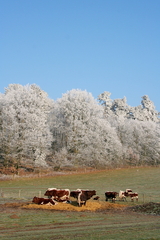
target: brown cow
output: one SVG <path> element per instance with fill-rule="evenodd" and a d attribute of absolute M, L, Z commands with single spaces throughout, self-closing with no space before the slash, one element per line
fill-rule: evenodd
<path fill-rule="evenodd" d="M 75 191 L 71 191 L 70 196 L 76 198 L 77 200 L 77 202 L 79 206 L 86 205 L 86 201 L 90 199 L 92 196 L 96 195 L 96 191 L 94 190 L 84 190 L 78 189 Z"/>
<path fill-rule="evenodd" d="M 54 205 L 58 203 L 56 203 L 51 199 L 40 198 L 35 196 L 32 201 L 32 202 L 37 204 L 40 205 L 46 204 L 49 205 Z"/>
<path fill-rule="evenodd" d="M 108 192 L 105 192 L 106 201 L 109 201 L 107 200 L 111 199 L 113 203 L 114 201 L 115 203 L 116 197 L 118 194 L 118 192 L 110 191 L 106 191 Z"/>
<path fill-rule="evenodd" d="M 78 190 L 72 191 L 70 193 L 70 197 L 72 197 L 78 199 L 78 195 L 81 193 L 81 189 L 76 189 Z"/>
<path fill-rule="evenodd" d="M 70 190 L 68 189 L 62 189 L 52 188 L 48 188 L 44 195 L 47 196 L 49 197 L 47 198 L 52 198 L 54 200 L 58 202 L 70 202 L 69 197 L 70 199 Z"/>

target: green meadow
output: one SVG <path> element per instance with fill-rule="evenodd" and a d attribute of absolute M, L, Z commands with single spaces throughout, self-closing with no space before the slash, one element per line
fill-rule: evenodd
<path fill-rule="evenodd" d="M 139 201 L 160 201 L 160 167 L 138 167 L 140 168 L 135 168 L 117 169 L 101 171 L 91 172 L 87 172 L 74 174 L 54 175 L 50 177 L 24 178 L 23 177 L 11 180 L 5 181 L 0 181 L 0 188 L 6 198 L 16 198 L 20 197 L 26 199 L 32 199 L 36 195 L 37 197 L 40 193 L 42 197 L 46 189 L 54 187 L 64 189 L 69 188 L 70 190 L 74 190 L 78 188 L 83 189 L 97 190 L 97 195 L 104 199 L 104 195 L 105 191 L 115 191 L 124 190 L 127 188 L 131 188 L 135 192 L 139 192 Z M 6 200 L 1 198 L 1 201 Z"/>
<path fill-rule="evenodd" d="M 0 231 L 1 239 L 5 240 L 8 239 L 25 239 L 23 240 L 31 239 L 35 240 L 62 239 L 80 240 L 81 239 L 91 239 L 95 240 L 100 239 L 151 239 L 160 239 L 160 216 L 136 212 L 128 210 L 101 210 L 92 212 L 88 211 L 79 212 L 73 211 L 60 211 L 47 209 L 25 209 L 13 206 L 7 207 L 6 203 L 29 202 L 34 198 L 32 197 L 40 195 L 43 197 L 46 189 L 50 187 L 63 188 L 61 189 L 68 188 L 73 191 L 78 188 L 96 190 L 99 197 L 100 195 L 100 201 L 105 201 L 104 195 L 105 191 L 114 191 L 125 190 L 126 188 L 130 188 L 135 192 L 139 192 L 139 202 L 131 203 L 129 199 L 128 199 L 127 203 L 121 202 L 117 199 L 117 204 L 123 204 L 127 206 L 133 206 L 147 202 L 160 202 L 160 167 L 139 167 L 135 168 L 118 169 L 90 172 L 56 175 L 46 177 L 26 178 L 21 177 L 11 180 L 4 180 L 0 182 L 1 195 L 0 200 L 0 209 L 1 213 L 0 224 Z"/>

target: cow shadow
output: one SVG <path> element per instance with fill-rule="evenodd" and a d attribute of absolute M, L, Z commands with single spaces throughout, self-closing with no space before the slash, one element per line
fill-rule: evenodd
<path fill-rule="evenodd" d="M 77 207 L 78 205 L 77 201 L 73 200 L 71 200 L 69 204 L 73 206 Z"/>

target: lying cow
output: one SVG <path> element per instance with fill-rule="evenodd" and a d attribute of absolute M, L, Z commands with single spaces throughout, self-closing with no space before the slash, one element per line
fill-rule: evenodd
<path fill-rule="evenodd" d="M 133 201 L 134 201 L 135 198 L 137 202 L 138 200 L 138 193 L 133 193 L 131 189 L 128 190 L 127 188 L 126 191 L 124 191 L 120 190 L 119 195 L 119 199 L 127 201 L 126 197 L 130 197 L 132 202 Z"/>
<path fill-rule="evenodd" d="M 49 205 L 54 205 L 58 204 L 56 203 L 51 199 L 40 198 L 35 196 L 32 201 L 34 203 L 40 205 L 44 205 L 42 204 Z"/>
<path fill-rule="evenodd" d="M 77 202 L 79 206 L 86 205 L 86 201 L 90 199 L 92 196 L 96 195 L 96 191 L 94 190 L 84 190 L 78 189 L 75 191 L 71 191 L 70 196 L 76 198 L 77 200 Z"/>
<path fill-rule="evenodd" d="M 70 190 L 68 189 L 62 189 L 52 188 L 48 188 L 44 195 L 47 196 L 49 197 L 47 198 L 52 198 L 52 200 L 54 200 L 58 202 L 64 202 L 62 203 L 66 202 L 70 202 L 69 197 L 70 199 Z"/>
<path fill-rule="evenodd" d="M 118 194 L 118 192 L 110 191 L 106 191 L 108 192 L 105 192 L 106 201 L 109 201 L 107 200 L 111 199 L 113 203 L 114 201 L 115 203 L 116 197 Z"/>

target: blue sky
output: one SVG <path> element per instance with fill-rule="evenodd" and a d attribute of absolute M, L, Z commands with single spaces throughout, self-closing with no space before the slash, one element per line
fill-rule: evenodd
<path fill-rule="evenodd" d="M 48 93 L 49 97 L 55 100 L 60 97 L 69 90 L 74 89 L 86 90 L 92 93 L 95 98 L 101 93 L 105 91 L 110 91 L 112 99 L 122 98 L 126 95 L 128 105 L 135 106 L 140 104 L 142 95 L 148 95 L 155 105 L 157 110 L 160 111 L 159 91 L 160 85 L 160 0 L 0 0 L 0 92 L 4 94 L 4 88 L 11 83 L 18 83 L 23 85 L 36 83 L 40 88 Z"/>

